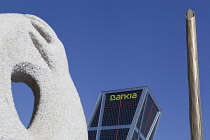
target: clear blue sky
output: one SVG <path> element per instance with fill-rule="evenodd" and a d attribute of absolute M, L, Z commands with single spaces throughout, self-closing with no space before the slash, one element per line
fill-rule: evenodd
<path fill-rule="evenodd" d="M 157 131 L 155 140 L 186 140 L 190 139 L 189 121 L 188 112 L 188 91 L 187 74 L 185 16 L 186 11 L 190 8 L 195 11 L 197 19 L 197 29 L 200 71 L 202 108 L 203 112 L 203 117 L 204 139 L 210 139 L 210 135 L 209 131 L 210 127 L 210 63 L 210 1 L 176 0 L 102 0 L 12 0 L 2 0 L 0 4 L 0 13 L 25 13 L 35 15 L 43 19 L 53 28 L 64 45 L 69 63 L 71 75 L 79 93 L 87 121 L 88 121 L 92 112 L 100 91 L 142 86 L 149 86 L 152 92 L 163 111 Z M 21 84 L 12 84 L 13 88 L 13 93 L 20 118 L 24 125 L 28 125 L 33 107 L 33 97 L 32 93 L 28 87 Z"/>

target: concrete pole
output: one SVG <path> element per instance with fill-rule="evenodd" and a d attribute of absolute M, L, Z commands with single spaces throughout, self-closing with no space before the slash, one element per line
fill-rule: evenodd
<path fill-rule="evenodd" d="M 189 104 L 190 102 L 189 109 L 190 124 L 191 134 L 191 140 L 203 140 L 202 123 L 201 107 L 200 98 L 200 90 L 199 71 L 198 61 L 197 46 L 196 30 L 195 13 L 190 9 L 189 9 L 186 14 L 186 21 L 187 41 L 187 47 L 188 67 L 188 74 L 189 94 Z"/>

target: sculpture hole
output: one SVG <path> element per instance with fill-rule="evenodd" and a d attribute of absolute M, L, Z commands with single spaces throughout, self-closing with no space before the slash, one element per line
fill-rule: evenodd
<path fill-rule="evenodd" d="M 33 92 L 29 86 L 24 83 L 20 82 L 16 83 L 17 82 L 12 82 L 12 90 L 13 98 L 15 106 L 16 109 L 20 120 L 25 127 L 28 128 L 29 125 L 31 120 L 34 108 L 34 97 Z"/>

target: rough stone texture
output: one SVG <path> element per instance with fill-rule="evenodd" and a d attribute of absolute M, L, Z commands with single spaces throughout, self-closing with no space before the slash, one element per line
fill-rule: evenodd
<path fill-rule="evenodd" d="M 0 139 L 3 140 L 87 140 L 87 134 L 85 117 L 78 94 L 69 74 L 68 65 L 64 48 L 54 32 L 47 23 L 35 16 L 30 15 L 12 14 L 0 14 Z M 11 81 L 18 82 L 24 82 L 32 89 L 35 97 L 35 105 L 32 119 L 28 129 L 25 128 L 20 121 L 14 105 L 11 88 Z"/>

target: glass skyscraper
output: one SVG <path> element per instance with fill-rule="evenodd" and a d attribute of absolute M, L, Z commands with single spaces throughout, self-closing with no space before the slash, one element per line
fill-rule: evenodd
<path fill-rule="evenodd" d="M 116 90 L 106 91 L 101 92 L 91 117 L 88 124 L 88 134 L 89 140 L 153 140 L 154 136 L 159 120 L 161 114 L 161 110 L 154 99 L 148 87 L 139 87 L 135 88 L 132 88 Z"/>

